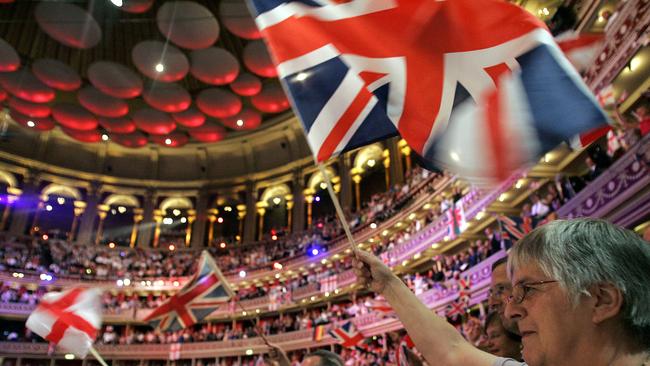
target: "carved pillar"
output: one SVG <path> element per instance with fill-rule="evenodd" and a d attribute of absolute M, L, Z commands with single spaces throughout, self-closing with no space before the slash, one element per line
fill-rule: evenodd
<path fill-rule="evenodd" d="M 304 218 L 305 212 L 302 177 L 300 172 L 296 172 L 293 177 L 292 188 L 292 195 L 294 200 L 292 216 L 292 232 L 301 232 L 304 228 L 305 222 Z"/>
<path fill-rule="evenodd" d="M 339 157 L 339 172 L 341 181 L 340 184 L 340 202 L 344 212 L 350 212 L 352 207 L 352 183 L 350 173 L 350 158 L 349 154 L 344 154 Z"/>
<path fill-rule="evenodd" d="M 152 233 L 154 229 L 155 225 L 154 217 L 154 213 L 156 201 L 156 197 L 152 191 L 147 191 L 143 198 L 143 218 L 142 222 L 139 226 L 137 242 L 137 246 L 143 248 L 150 247 L 152 240 Z"/>
<path fill-rule="evenodd" d="M 265 202 L 257 202 L 256 206 L 257 210 L 258 218 L 258 222 L 257 239 L 258 241 L 262 239 L 264 232 L 264 217 L 268 204 Z"/>
<path fill-rule="evenodd" d="M 161 228 L 161 224 L 163 219 L 163 215 L 161 210 L 154 210 L 153 217 L 155 224 L 154 232 L 153 237 L 152 247 L 157 248 L 159 243 Z"/>
<path fill-rule="evenodd" d="M 240 205 L 237 205 L 238 215 L 238 223 L 239 227 L 238 232 L 238 239 L 237 239 L 240 243 L 243 242 L 244 232 L 244 224 L 246 216 L 246 205 L 242 204 L 238 204 Z"/>
<path fill-rule="evenodd" d="M 390 167 L 390 182 L 391 186 L 397 184 L 404 184 L 404 171 L 401 157 L 400 152 L 398 147 L 398 143 L 399 137 L 395 137 L 388 140 L 388 146 L 389 156 L 388 156 Z"/>
<path fill-rule="evenodd" d="M 246 211 L 247 215 L 245 216 L 244 229 L 243 242 L 246 243 L 251 242 L 255 240 L 256 218 L 256 208 L 257 194 L 254 183 L 248 182 L 246 189 Z"/>
<path fill-rule="evenodd" d="M 39 200 L 38 195 L 38 190 L 39 180 L 35 177 L 27 175 L 25 178 L 23 190 L 23 194 L 20 196 L 20 200 L 14 205 L 14 210 L 13 215 L 9 229 L 9 234 L 15 236 L 24 235 L 29 223 L 29 216 L 38 209 Z"/>
<path fill-rule="evenodd" d="M 84 213 L 86 206 L 86 202 L 80 201 L 74 201 L 74 215 L 73 220 L 70 231 L 68 234 L 68 240 L 71 242 L 75 241 L 76 233 L 79 223 L 81 215 Z"/>
<path fill-rule="evenodd" d="M 310 228 L 312 224 L 312 206 L 314 199 L 313 190 L 312 190 L 308 188 L 308 189 L 305 190 L 305 200 L 307 204 L 307 228 Z"/>
<path fill-rule="evenodd" d="M 385 169 L 385 177 L 386 191 L 390 190 L 391 186 L 390 169 L 391 162 L 390 159 L 389 154 L 389 150 L 385 149 L 382 154 L 383 158 L 383 165 Z"/>
<path fill-rule="evenodd" d="M 185 247 L 189 247 L 191 242 L 193 230 L 193 225 L 196 220 L 196 210 L 188 210 L 187 224 L 185 240 Z"/>
<path fill-rule="evenodd" d="M 411 160 L 410 156 L 411 152 L 411 148 L 408 145 L 405 140 L 400 140 L 397 144 L 399 151 L 403 156 L 404 154 L 404 159 L 406 163 L 406 172 L 410 172 L 411 168 Z M 401 161 L 401 156 L 400 159 Z"/>
<path fill-rule="evenodd" d="M 191 247 L 196 248 L 205 247 L 205 239 L 206 227 L 208 223 L 208 219 L 206 214 L 208 206 L 208 195 L 206 191 L 202 189 L 199 193 L 197 197 L 196 207 L 196 213 L 195 220 L 193 224 L 189 224 L 189 226 L 193 226 L 191 237 Z M 189 217 L 188 220 L 189 223 Z"/>
<path fill-rule="evenodd" d="M 137 242 L 137 238 L 139 230 L 140 223 L 143 219 L 144 218 L 143 214 L 144 210 L 140 208 L 135 208 L 134 210 L 132 231 L 130 238 L 130 248 L 134 248 Z"/>
<path fill-rule="evenodd" d="M 11 209 L 15 202 L 19 199 L 22 194 L 22 190 L 14 187 L 8 187 L 7 190 L 8 195 L 7 196 L 7 201 L 5 207 L 3 211 L 2 218 L 0 224 L 0 231 L 4 231 L 7 225 L 8 219 L 11 213 Z"/>
<path fill-rule="evenodd" d="M 94 242 L 93 239 L 93 234 L 95 223 L 97 216 L 97 205 L 99 204 L 100 194 L 100 186 L 97 184 L 93 184 L 87 192 L 86 199 L 86 207 L 80 218 L 79 231 L 76 239 L 76 243 L 88 245 Z"/>
<path fill-rule="evenodd" d="M 207 246 L 210 246 L 214 238 L 214 223 L 216 222 L 218 213 L 219 213 L 219 209 L 213 208 L 208 210 L 207 220 L 208 222 L 208 233 Z"/>
<path fill-rule="evenodd" d="M 352 171 L 353 174 L 352 179 L 355 184 L 355 188 L 356 212 L 360 212 L 361 207 L 360 196 L 360 183 L 362 179 L 361 172 L 361 170 L 357 168 L 353 168 Z"/>
<path fill-rule="evenodd" d="M 294 205 L 293 199 L 293 195 L 289 194 L 288 193 L 285 197 L 286 204 L 287 220 L 287 230 L 290 232 L 292 228 L 292 215 L 293 217 L 292 209 Z"/>
<path fill-rule="evenodd" d="M 103 226 L 105 219 L 106 219 L 109 208 L 107 205 L 97 205 L 97 213 L 99 218 L 99 222 L 98 227 L 96 233 L 95 241 L 95 245 L 99 245 L 103 236 Z"/>

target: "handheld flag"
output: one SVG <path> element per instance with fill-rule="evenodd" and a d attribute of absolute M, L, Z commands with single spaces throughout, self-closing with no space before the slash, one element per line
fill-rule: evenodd
<path fill-rule="evenodd" d="M 319 342 L 323 339 L 325 332 L 325 325 L 321 324 L 322 325 L 317 325 L 314 327 L 313 334 L 313 341 L 318 342 Z"/>
<path fill-rule="evenodd" d="M 357 330 L 356 326 L 350 321 L 348 321 L 342 325 L 342 326 L 329 331 L 328 333 L 342 345 L 343 347 L 350 348 L 354 347 L 360 344 L 365 338 L 361 332 Z"/>
<path fill-rule="evenodd" d="M 81 358 L 85 358 L 91 347 L 101 326 L 101 292 L 97 289 L 74 288 L 63 292 L 51 292 L 44 295 L 40 303 L 27 319 L 26 326 L 35 333 L 66 351 L 72 353 Z"/>
<path fill-rule="evenodd" d="M 158 307 L 143 320 L 153 327 L 165 330 L 175 331 L 193 325 L 206 317 L 217 309 L 220 304 L 228 302 L 233 296 L 233 292 L 211 256 L 207 251 L 203 251 L 199 264 L 197 272 L 183 288 Z"/>
<path fill-rule="evenodd" d="M 322 162 L 337 154 L 399 133 L 417 154 L 434 163 L 471 178 L 501 179 L 525 165 L 537 161 L 542 154 L 576 135 L 605 124 L 607 118 L 578 74 L 564 56 L 543 23 L 520 7 L 501 0 L 468 0 L 446 1 L 412 0 L 287 1 L 283 0 L 250 0 L 256 15 L 256 22 L 268 44 L 277 66 L 279 76 L 289 93 L 317 162 Z"/>

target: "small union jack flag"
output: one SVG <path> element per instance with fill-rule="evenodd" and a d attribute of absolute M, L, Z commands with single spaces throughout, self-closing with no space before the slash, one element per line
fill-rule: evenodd
<path fill-rule="evenodd" d="M 192 325 L 203 319 L 216 310 L 220 304 L 228 302 L 233 296 L 233 292 L 210 255 L 207 251 L 203 251 L 197 272 L 184 287 L 156 309 L 143 320 L 153 327 L 165 330 L 175 331 Z"/>
<path fill-rule="evenodd" d="M 447 309 L 446 316 L 451 318 L 454 319 L 465 314 L 466 309 L 466 305 L 463 301 L 456 300 L 447 306 Z"/>
<path fill-rule="evenodd" d="M 328 333 L 335 339 L 344 347 L 351 348 L 359 345 L 365 338 L 361 332 L 357 330 L 357 329 L 351 321 L 348 321 L 340 327 L 329 331 Z"/>
<path fill-rule="evenodd" d="M 459 291 L 459 295 L 458 299 L 467 305 L 468 304 L 471 297 L 471 279 L 468 277 L 464 278 L 463 278 L 458 281 Z"/>

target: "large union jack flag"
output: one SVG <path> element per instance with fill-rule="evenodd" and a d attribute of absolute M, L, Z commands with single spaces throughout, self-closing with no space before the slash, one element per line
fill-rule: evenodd
<path fill-rule="evenodd" d="M 344 347 L 350 348 L 359 345 L 365 338 L 361 332 L 357 330 L 354 324 L 350 320 L 340 327 L 330 330 L 329 334 L 335 339 Z"/>
<path fill-rule="evenodd" d="M 192 325 L 203 319 L 216 310 L 220 304 L 228 302 L 233 297 L 233 293 L 210 254 L 206 251 L 202 252 L 197 272 L 179 292 L 175 294 L 157 308 L 143 320 L 153 327 L 165 330 L 175 331 Z"/>
<path fill-rule="evenodd" d="M 421 0 L 249 0 L 256 15 L 256 22 L 267 42 L 281 78 L 304 127 L 309 142 L 317 161 L 321 162 L 339 153 L 399 133 L 419 155 L 439 166 L 451 169 L 468 177 L 503 178 L 561 142 L 604 124 L 607 118 L 577 73 L 564 56 L 543 23 L 520 7 L 501 0 L 465 0 L 443 1 Z"/>

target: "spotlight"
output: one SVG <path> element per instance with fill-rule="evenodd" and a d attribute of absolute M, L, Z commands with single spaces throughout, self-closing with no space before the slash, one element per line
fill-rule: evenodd
<path fill-rule="evenodd" d="M 35 127 L 36 124 L 34 122 L 30 120 L 31 121 L 27 121 L 27 126 L 31 128 Z"/>
<path fill-rule="evenodd" d="M 112 4 L 113 4 L 118 7 L 122 7 L 123 3 L 123 0 L 110 0 Z"/>
<path fill-rule="evenodd" d="M 279 197 L 274 197 L 273 200 L 272 200 L 275 205 L 279 205 L 281 202 L 281 198 Z"/>
<path fill-rule="evenodd" d="M 168 225 L 174 224 L 173 223 L 173 219 L 168 217 L 167 217 L 163 219 L 163 224 Z"/>
<path fill-rule="evenodd" d="M 169 247 L 169 249 L 170 251 L 174 251 L 176 249 L 174 244 L 170 244 Z"/>
<path fill-rule="evenodd" d="M 173 281 L 173 286 L 178 287 L 180 285 L 179 281 L 175 281 L 177 280 Z"/>
<path fill-rule="evenodd" d="M 179 216 L 181 213 L 182 212 L 178 209 L 174 209 L 172 212 L 174 216 Z"/>
<path fill-rule="evenodd" d="M 75 359 L 75 355 L 70 353 L 68 353 L 64 355 L 64 358 L 67 360 L 73 360 Z M 119 1 L 117 0 L 111 0 L 114 1 Z"/>
<path fill-rule="evenodd" d="M 59 197 L 57 198 L 57 202 L 60 206 L 61 205 L 65 204 L 65 198 L 61 197 Z"/>
<path fill-rule="evenodd" d="M 181 223 L 186 223 L 187 222 L 187 218 L 183 217 L 180 219 Z"/>
<path fill-rule="evenodd" d="M 246 271 L 242 270 L 239 273 L 239 277 L 241 278 L 245 278 L 246 276 Z"/>
<path fill-rule="evenodd" d="M 272 235 L 271 239 L 274 241 L 278 239 L 277 235 Z"/>
<path fill-rule="evenodd" d="M 226 248 L 226 244 L 225 242 L 221 242 L 219 246 L 223 249 Z"/>
<path fill-rule="evenodd" d="M 46 241 L 47 240 L 49 239 L 49 236 L 46 234 L 45 233 L 42 237 L 42 239 Z"/>
<path fill-rule="evenodd" d="M 108 247 L 112 249 L 116 247 L 114 246 L 116 246 L 114 242 L 110 242 L 108 245 Z"/>
<path fill-rule="evenodd" d="M 376 229 L 377 228 L 377 224 L 373 222 L 373 223 L 370 224 L 370 228 L 372 229 Z"/>
<path fill-rule="evenodd" d="M 376 165 L 376 161 L 374 159 L 370 159 L 367 161 L 367 165 L 372 168 L 373 167 Z"/>
<path fill-rule="evenodd" d="M 118 212 L 122 214 L 126 212 L 127 211 L 126 207 L 122 206 L 119 206 L 117 210 L 118 210 Z"/>
<path fill-rule="evenodd" d="M 315 196 L 314 201 L 319 202 L 320 202 L 321 198 L 319 196 Z"/>
<path fill-rule="evenodd" d="M 164 141 L 164 142 L 166 145 L 170 145 L 172 144 L 172 140 L 170 138 L 166 138 Z"/>
<path fill-rule="evenodd" d="M 223 223 L 224 221 L 223 217 L 218 217 L 217 222 L 219 223 Z"/>
<path fill-rule="evenodd" d="M 224 211 L 229 212 L 233 211 L 232 210 L 232 207 L 230 206 L 225 206 L 224 209 Z"/>
<path fill-rule="evenodd" d="M 101 139 L 102 137 L 102 141 L 107 141 L 109 140 L 109 136 L 106 134 L 102 134 Z"/>
<path fill-rule="evenodd" d="M 48 204 L 48 205 L 45 206 L 46 211 L 48 211 L 48 212 L 53 210 L 53 207 L 52 206 Z"/>
<path fill-rule="evenodd" d="M 327 183 L 323 182 L 320 183 L 320 188 L 322 189 L 326 189 L 327 187 Z"/>
<path fill-rule="evenodd" d="M 273 268 L 277 270 L 281 270 L 283 267 L 282 263 L 276 262 L 273 264 Z"/>
<path fill-rule="evenodd" d="M 127 278 L 126 277 L 123 281 L 124 286 L 129 286 L 131 284 L 131 280 Z"/>
<path fill-rule="evenodd" d="M 116 215 L 117 213 L 118 212 L 114 209 L 110 209 L 112 210 L 110 211 L 112 215 Z"/>
<path fill-rule="evenodd" d="M 155 71 L 159 73 L 163 72 L 164 70 L 164 65 L 160 63 L 158 63 L 155 67 Z"/>
<path fill-rule="evenodd" d="M 124 284 L 122 279 L 118 279 L 116 282 L 116 284 L 118 287 L 122 287 Z"/>
<path fill-rule="evenodd" d="M 242 127 L 244 125 L 244 121 L 242 119 L 238 119 L 236 122 L 236 124 L 238 127 Z"/>

